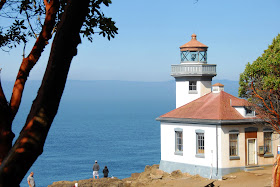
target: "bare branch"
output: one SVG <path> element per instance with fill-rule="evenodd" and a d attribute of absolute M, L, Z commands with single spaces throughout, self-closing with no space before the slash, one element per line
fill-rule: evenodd
<path fill-rule="evenodd" d="M 38 38 L 36 33 L 35 33 L 31 24 L 30 21 L 28 12 L 25 10 L 26 15 L 29 26 L 36 39 Z"/>

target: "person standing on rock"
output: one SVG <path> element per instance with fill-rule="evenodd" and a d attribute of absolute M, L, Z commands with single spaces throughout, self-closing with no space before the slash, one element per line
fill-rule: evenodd
<path fill-rule="evenodd" d="M 107 178 L 108 176 L 109 171 L 106 165 L 105 168 L 103 170 L 104 178 Z"/>
<path fill-rule="evenodd" d="M 97 164 L 97 160 L 95 160 L 95 164 L 93 166 L 93 178 L 94 180 L 96 175 L 97 179 L 99 179 L 99 173 L 98 172 L 100 168 L 98 162 Z"/>
<path fill-rule="evenodd" d="M 34 174 L 35 173 L 31 172 L 27 179 L 27 180 L 29 187 L 35 187 L 35 181 L 33 176 Z"/>

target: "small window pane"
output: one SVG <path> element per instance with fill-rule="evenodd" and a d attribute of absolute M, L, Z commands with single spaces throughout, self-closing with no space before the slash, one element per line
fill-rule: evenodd
<path fill-rule="evenodd" d="M 183 151 L 183 135 L 182 131 L 175 131 L 176 141 L 175 147 L 175 151 Z"/>
<path fill-rule="evenodd" d="M 197 153 L 200 154 L 204 154 L 204 133 L 197 133 Z"/>
<path fill-rule="evenodd" d="M 189 84 L 189 90 L 197 90 L 197 86 L 196 88 L 197 82 L 195 81 L 190 81 Z"/>
<path fill-rule="evenodd" d="M 190 52 L 190 61 L 198 61 L 198 52 Z"/>
<path fill-rule="evenodd" d="M 271 140 L 272 132 L 264 132 L 264 144 L 265 148 L 264 146 L 265 152 L 266 153 L 272 153 L 272 141 Z"/>
<path fill-rule="evenodd" d="M 230 134 L 229 137 L 229 148 L 230 156 L 238 156 L 238 134 Z"/>

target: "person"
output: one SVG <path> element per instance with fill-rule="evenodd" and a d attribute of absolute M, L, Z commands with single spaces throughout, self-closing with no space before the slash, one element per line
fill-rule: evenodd
<path fill-rule="evenodd" d="M 33 176 L 34 174 L 35 173 L 31 172 L 27 179 L 27 180 L 29 187 L 35 187 L 35 181 Z"/>
<path fill-rule="evenodd" d="M 103 170 L 104 178 L 107 178 L 108 176 L 109 171 L 106 165 L 105 168 Z"/>
<path fill-rule="evenodd" d="M 100 168 L 98 162 L 97 164 L 97 160 L 95 160 L 95 164 L 93 166 L 93 178 L 94 180 L 96 175 L 97 179 L 99 179 L 99 173 L 98 172 Z"/>

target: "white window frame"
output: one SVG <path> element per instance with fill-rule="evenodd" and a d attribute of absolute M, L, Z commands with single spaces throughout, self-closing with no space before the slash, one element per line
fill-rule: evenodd
<path fill-rule="evenodd" d="M 199 158 L 205 158 L 205 134 L 204 130 L 197 129 L 196 131 L 195 129 L 196 137 L 196 154 L 195 156 Z M 203 153 L 200 152 L 199 149 L 200 151 L 202 147 L 203 149 Z"/>
<path fill-rule="evenodd" d="M 174 129 L 175 135 L 175 150 L 174 154 L 177 155 L 183 156 L 183 129 L 181 128 L 176 128 Z M 177 136 L 180 134 L 181 134 L 181 136 Z M 180 141 L 181 143 L 181 144 L 179 143 Z M 180 140 L 181 138 L 181 142 Z"/>
<path fill-rule="evenodd" d="M 197 94 L 198 93 L 197 90 L 197 85 L 198 87 L 197 82 L 198 81 L 189 81 L 189 94 Z"/>

